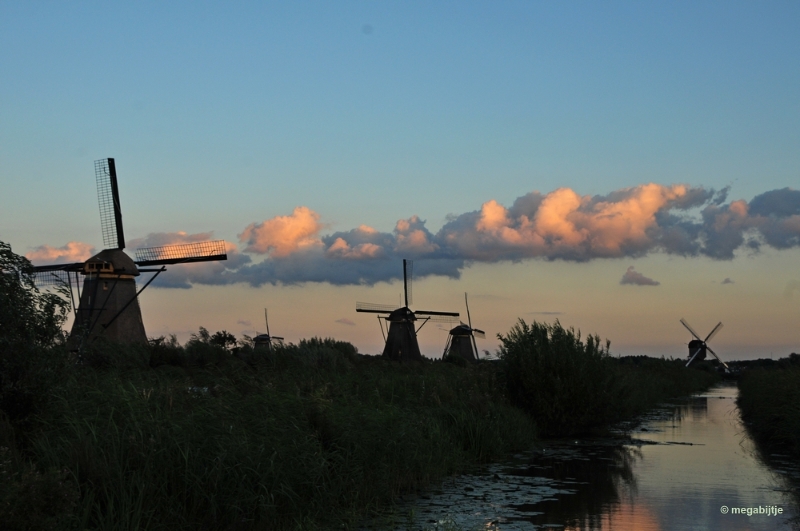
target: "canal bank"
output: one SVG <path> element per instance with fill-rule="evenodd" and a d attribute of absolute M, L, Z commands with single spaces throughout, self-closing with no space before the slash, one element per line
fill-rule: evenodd
<path fill-rule="evenodd" d="M 587 438 L 548 441 L 535 451 L 516 455 L 512 460 L 449 479 L 439 488 L 404 502 L 391 523 L 384 521 L 384 529 L 524 530 L 542 529 L 638 531 L 703 530 L 796 530 L 798 513 L 790 476 L 798 471 L 787 465 L 778 470 L 764 463 L 740 419 L 736 403 L 738 388 L 730 381 L 688 399 L 654 409 L 642 417 L 639 426 L 627 433 L 618 432 L 615 437 Z"/>

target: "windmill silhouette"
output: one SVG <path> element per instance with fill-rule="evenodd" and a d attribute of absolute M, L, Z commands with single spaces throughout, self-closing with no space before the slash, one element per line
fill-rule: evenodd
<path fill-rule="evenodd" d="M 196 262 L 227 260 L 224 241 L 218 240 L 136 249 L 136 261 L 124 252 L 125 242 L 115 163 L 113 158 L 94 161 L 103 238 L 105 249 L 84 262 L 33 267 L 37 286 L 60 284 L 69 286 L 75 309 L 73 288 L 77 288 L 79 304 L 75 310 L 75 317 L 69 340 L 70 349 L 77 350 L 101 336 L 114 341 L 145 344 L 147 340 L 137 296 L 162 272 L 166 270 L 166 265 Z M 142 273 L 153 273 L 152 277 L 137 291 L 135 278 Z M 83 277 L 82 290 L 79 274 Z M 162 266 L 159 268 L 148 268 L 148 266 Z"/>
<path fill-rule="evenodd" d="M 404 300 L 405 305 L 401 307 L 389 305 L 356 302 L 356 312 L 377 313 L 379 322 L 385 341 L 385 345 L 382 355 L 390 359 L 399 361 L 422 360 L 422 358 L 417 339 L 417 332 L 429 321 L 446 322 L 450 323 L 458 322 L 459 313 L 420 310 L 412 311 L 409 307 L 412 297 L 412 261 L 403 259 Z M 384 333 L 382 319 L 387 322 L 388 333 Z M 419 320 L 423 322 L 417 329 L 415 324 Z"/>
<path fill-rule="evenodd" d="M 273 342 L 278 344 L 282 344 L 284 339 L 283 337 L 273 336 L 270 335 L 268 320 L 268 315 L 266 307 L 264 310 L 265 314 L 266 330 L 267 330 L 266 334 L 258 334 L 254 339 L 254 347 L 258 347 L 265 348 L 271 350 Z"/>
<path fill-rule="evenodd" d="M 687 367 L 696 360 L 700 361 L 706 358 L 706 351 L 710 352 L 727 370 L 729 368 L 727 364 L 719 358 L 715 352 L 706 344 L 723 326 L 721 322 L 718 323 L 705 339 L 700 339 L 699 335 L 695 332 L 685 320 L 681 317 L 680 321 L 684 326 L 692 335 L 695 339 L 691 340 L 688 344 L 689 352 L 689 359 L 685 366 Z"/>
<path fill-rule="evenodd" d="M 467 293 L 465 293 L 465 302 L 468 319 L 468 324 L 461 323 L 450 330 L 443 354 L 443 359 L 449 356 L 457 356 L 471 362 L 479 360 L 477 345 L 474 337 L 485 338 L 485 332 L 479 329 L 472 327 L 470 314 L 468 304 Z"/>

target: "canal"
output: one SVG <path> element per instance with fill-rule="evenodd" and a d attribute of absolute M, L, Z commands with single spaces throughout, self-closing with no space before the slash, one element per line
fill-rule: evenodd
<path fill-rule="evenodd" d="M 760 453 L 741 423 L 735 401 L 738 391 L 735 384 L 725 384 L 683 401 L 655 409 L 632 429 L 619 428 L 613 437 L 548 441 L 536 450 L 515 456 L 510 461 L 485 467 L 447 480 L 438 489 L 402 500 L 390 523 L 381 524 L 391 529 L 497 530 L 501 531 L 542 529 L 635 531 L 740 530 L 798 530 L 798 468 L 778 455 Z"/>

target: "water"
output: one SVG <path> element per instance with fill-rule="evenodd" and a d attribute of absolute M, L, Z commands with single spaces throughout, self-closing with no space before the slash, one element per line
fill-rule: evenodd
<path fill-rule="evenodd" d="M 742 427 L 735 401 L 738 391 L 734 385 L 719 386 L 680 404 L 662 407 L 645 417 L 637 429 L 610 438 L 551 441 L 535 451 L 515 456 L 511 461 L 489 466 L 448 480 L 435 491 L 404 500 L 398 513 L 404 515 L 390 526 L 396 529 L 496 530 L 501 531 L 542 529 L 635 531 L 702 530 L 799 530 L 796 500 L 800 499 L 800 472 L 791 462 L 776 455 L 763 457 Z"/>

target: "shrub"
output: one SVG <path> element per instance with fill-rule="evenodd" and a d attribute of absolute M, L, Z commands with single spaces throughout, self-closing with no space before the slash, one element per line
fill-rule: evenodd
<path fill-rule="evenodd" d="M 510 399 L 517 405 L 533 416 L 543 434 L 554 436 L 565 435 L 607 422 L 610 416 L 611 410 L 618 399 L 613 382 L 615 371 L 608 354 L 610 341 L 603 347 L 598 336 L 588 336 L 584 343 L 578 330 L 564 328 L 557 319 L 554 324 L 532 322 L 530 326 L 521 319 L 505 336 L 498 334 L 501 344 L 498 355 L 506 363 L 506 378 Z"/>

